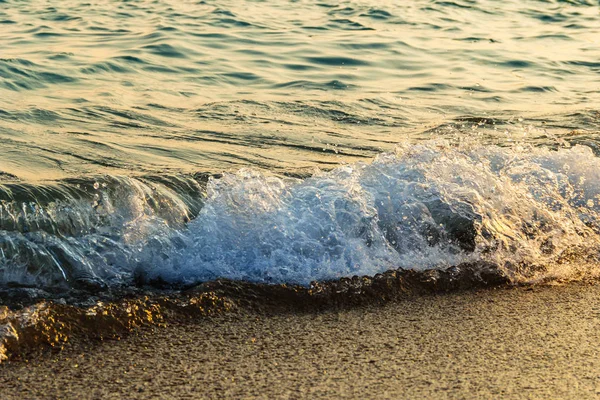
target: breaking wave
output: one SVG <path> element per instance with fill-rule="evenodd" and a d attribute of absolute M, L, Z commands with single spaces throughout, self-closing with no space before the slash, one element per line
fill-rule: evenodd
<path fill-rule="evenodd" d="M 465 263 L 491 264 L 514 283 L 596 276 L 600 268 L 600 160 L 587 146 L 553 148 L 528 146 L 452 145 L 443 141 L 399 146 L 394 153 L 381 154 L 370 163 L 349 164 L 302 179 L 274 175 L 250 169 L 214 176 L 143 178 L 106 177 L 92 181 L 64 181 L 52 186 L 36 187 L 15 183 L 0 187 L 0 287 L 34 287 L 55 292 L 73 288 L 92 290 L 124 285 L 156 283 L 184 286 L 221 278 L 262 283 L 292 283 L 300 285 L 358 275 L 374 275 L 392 269 L 443 269 Z"/>

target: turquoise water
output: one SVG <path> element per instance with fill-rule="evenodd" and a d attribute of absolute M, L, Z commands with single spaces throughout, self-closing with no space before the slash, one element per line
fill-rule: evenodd
<path fill-rule="evenodd" d="M 400 267 L 421 270 L 482 261 L 493 264 L 515 282 L 566 279 L 598 274 L 600 247 L 600 127 L 600 8 L 597 2 L 545 0 L 495 1 L 224 1 L 0 1 L 0 287 L 28 286 L 45 289 L 94 288 L 156 280 L 186 284 L 224 277 L 254 281 L 301 283 L 379 272 Z"/>

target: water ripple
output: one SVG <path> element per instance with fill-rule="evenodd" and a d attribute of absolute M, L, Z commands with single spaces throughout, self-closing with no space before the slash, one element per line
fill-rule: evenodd
<path fill-rule="evenodd" d="M 331 165 L 378 153 L 403 140 L 417 140 L 433 126 L 466 115 L 521 118 L 542 131 L 558 120 L 560 126 L 578 126 L 571 115 L 580 114 L 580 128 L 595 129 L 583 115 L 600 103 L 597 4 L 586 1 L 545 1 L 542 8 L 537 1 L 439 1 L 419 0 L 407 3 L 338 1 L 280 3 L 250 2 L 243 6 L 229 0 L 186 2 L 163 0 L 152 2 L 89 3 L 72 0 L 50 4 L 41 0 L 26 2 L 7 0 L 0 14 L 0 136 L 6 139 L 0 149 L 1 171 L 26 179 L 51 179 L 98 172 L 222 170 L 250 164 L 270 169 L 294 170 Z M 546 128 L 534 121 L 546 120 Z M 220 132 L 211 136 L 196 132 Z M 566 133 L 555 127 L 557 136 Z"/>

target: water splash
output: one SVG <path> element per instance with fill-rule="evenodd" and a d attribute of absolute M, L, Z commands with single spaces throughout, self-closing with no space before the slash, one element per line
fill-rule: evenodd
<path fill-rule="evenodd" d="M 576 279 L 582 275 L 597 275 L 600 249 L 600 161 L 587 146 L 557 149 L 516 145 L 511 147 L 451 145 L 441 141 L 400 147 L 393 153 L 380 154 L 372 163 L 348 164 L 327 172 L 321 171 L 306 179 L 283 178 L 247 169 L 208 179 L 206 184 L 191 179 L 184 184 L 196 188 L 186 192 L 177 187 L 120 177 L 79 189 L 80 196 L 71 195 L 44 202 L 4 201 L 1 206 L 0 284 L 4 286 L 30 286 L 54 290 L 71 287 L 95 289 L 105 286 L 157 281 L 173 284 L 191 284 L 223 277 L 254 282 L 307 284 L 315 280 L 326 280 L 355 275 L 371 275 L 397 268 L 422 270 L 475 262 L 493 263 L 516 283 L 553 279 Z"/>

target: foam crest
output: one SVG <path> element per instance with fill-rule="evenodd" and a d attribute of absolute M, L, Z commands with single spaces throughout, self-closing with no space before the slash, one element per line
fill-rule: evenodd
<path fill-rule="evenodd" d="M 568 278 L 579 273 L 595 273 L 600 248 L 598 235 L 600 182 L 596 174 L 600 164 L 589 148 L 580 146 L 556 151 L 545 148 L 523 147 L 481 147 L 459 148 L 440 143 L 398 148 L 395 154 L 382 154 L 370 164 L 354 164 L 316 175 L 303 181 L 285 180 L 243 170 L 209 183 L 209 198 L 199 217 L 187 226 L 182 253 L 171 254 L 167 263 L 157 263 L 144 269 L 150 277 L 159 277 L 168 281 L 193 281 L 224 277 L 264 282 L 285 282 L 304 283 L 353 275 L 371 275 L 393 268 L 441 268 L 473 261 L 493 262 L 516 281 Z"/>
<path fill-rule="evenodd" d="M 344 165 L 327 172 L 321 171 L 306 179 L 283 178 L 247 169 L 209 179 L 206 188 L 199 185 L 194 195 L 203 207 L 190 214 L 191 195 L 163 186 L 130 181 L 122 193 L 113 188 L 106 199 L 101 196 L 51 202 L 44 207 L 45 215 L 57 215 L 58 208 L 71 217 L 78 229 L 46 228 L 4 230 L 0 247 L 0 281 L 3 285 L 14 284 L 48 287 L 80 286 L 85 287 L 158 281 L 173 284 L 189 284 L 220 278 L 272 283 L 304 283 L 356 275 L 371 275 L 397 268 L 421 270 L 472 263 L 493 264 L 516 283 L 555 279 L 573 279 L 598 274 L 600 253 L 600 161 L 587 146 L 554 149 L 528 146 L 455 146 L 441 141 L 421 144 L 400 146 L 394 153 L 380 154 L 373 162 Z"/>
<path fill-rule="evenodd" d="M 184 235 L 186 243 L 183 253 L 175 255 L 167 265 L 151 269 L 150 274 L 155 274 L 167 280 L 205 280 L 220 277 L 266 282 L 291 282 L 306 283 L 316 279 L 328 279 L 357 274 L 372 274 L 398 265 L 399 258 L 383 237 L 377 226 L 377 212 L 356 181 L 357 177 L 352 168 L 346 167 L 302 181 L 286 180 L 265 176 L 252 171 L 244 170 L 209 183 L 209 196 L 206 204 L 196 219 L 190 223 Z"/>

